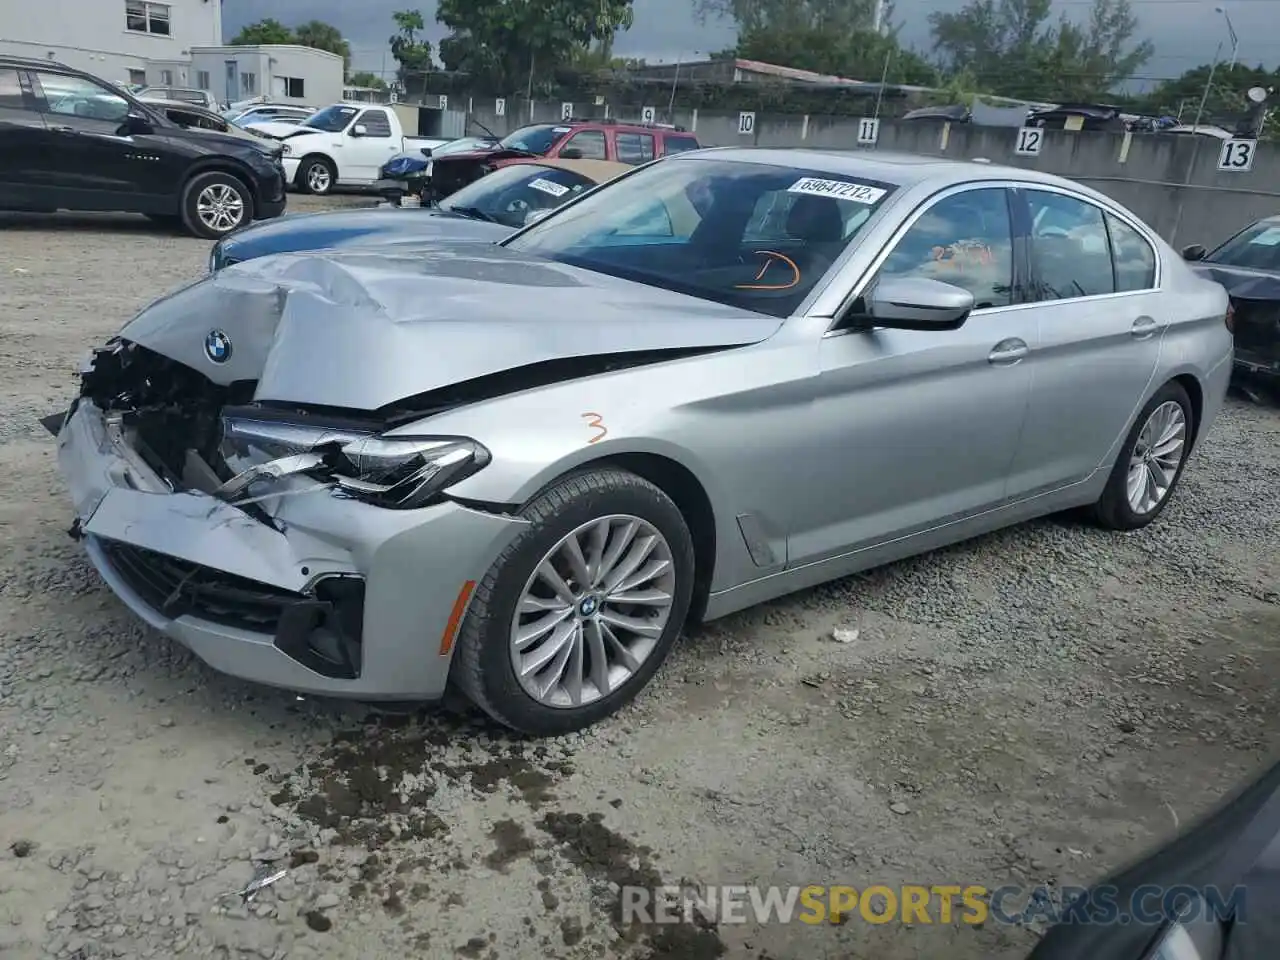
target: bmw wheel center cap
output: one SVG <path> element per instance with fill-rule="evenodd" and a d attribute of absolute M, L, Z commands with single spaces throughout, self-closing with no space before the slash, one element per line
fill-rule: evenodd
<path fill-rule="evenodd" d="M 210 331 L 205 338 L 204 349 L 207 359 L 216 364 L 226 363 L 232 355 L 232 343 L 229 337 L 225 332 L 216 329 Z"/>

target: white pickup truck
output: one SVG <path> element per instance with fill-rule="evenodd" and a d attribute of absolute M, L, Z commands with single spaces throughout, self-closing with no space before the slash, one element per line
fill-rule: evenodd
<path fill-rule="evenodd" d="M 370 187 L 378 180 L 381 167 L 400 152 L 442 145 L 445 140 L 404 136 L 398 115 L 384 104 L 337 103 L 322 108 L 301 124 L 267 122 L 248 124 L 248 128 L 284 142 L 283 163 L 287 182 L 305 192 L 322 195 L 332 192 L 335 187 Z"/>

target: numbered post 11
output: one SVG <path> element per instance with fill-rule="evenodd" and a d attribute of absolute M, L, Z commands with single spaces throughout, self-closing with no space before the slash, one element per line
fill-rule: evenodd
<path fill-rule="evenodd" d="M 1044 133 L 1043 129 L 1034 127 L 1024 127 L 1019 129 L 1015 143 L 1014 154 L 1018 156 L 1038 156 L 1042 149 Z"/>
<path fill-rule="evenodd" d="M 748 136 L 754 134 L 756 117 L 755 112 L 742 111 L 739 115 L 738 131 L 739 135 Z"/>
<path fill-rule="evenodd" d="M 861 117 L 859 121 L 857 133 L 857 144 L 861 146 L 875 146 L 878 140 L 880 122 L 878 118 Z"/>
<path fill-rule="evenodd" d="M 1231 139 L 1223 142 L 1218 156 L 1217 169 L 1224 172 L 1247 172 L 1251 170 L 1257 146 L 1257 141 L 1252 139 Z"/>

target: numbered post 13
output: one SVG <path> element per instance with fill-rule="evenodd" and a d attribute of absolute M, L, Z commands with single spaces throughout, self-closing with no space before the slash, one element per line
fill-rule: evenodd
<path fill-rule="evenodd" d="M 1247 172 L 1251 170 L 1257 147 L 1257 141 L 1250 139 L 1229 139 L 1222 143 L 1218 157 L 1217 170 L 1227 172 Z"/>

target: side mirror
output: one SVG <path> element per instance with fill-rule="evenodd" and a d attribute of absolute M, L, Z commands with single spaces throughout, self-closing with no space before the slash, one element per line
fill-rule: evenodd
<path fill-rule="evenodd" d="M 573 160 L 582 159 L 583 155 L 581 150 L 577 148 L 567 148 L 560 151 L 559 156 L 560 159 Z"/>
<path fill-rule="evenodd" d="M 432 148 L 428 147 L 423 147 L 420 151 L 423 156 L 427 158 L 432 158 Z"/>
<path fill-rule="evenodd" d="M 356 137 L 363 137 L 367 135 L 367 127 L 363 124 L 356 124 L 352 129 L 349 136 Z"/>
<path fill-rule="evenodd" d="M 863 299 L 866 305 L 866 316 L 853 318 L 860 326 L 925 331 L 953 330 L 961 327 L 975 306 L 973 294 L 965 289 L 933 279 L 912 277 L 890 277 L 879 280 Z"/>
<path fill-rule="evenodd" d="M 131 111 L 124 119 L 123 126 L 126 134 L 133 134 L 142 135 L 149 134 L 154 132 L 154 128 L 150 118 L 140 113 Z"/>
<path fill-rule="evenodd" d="M 1184 260 L 1191 262 L 1202 261 L 1207 255 L 1207 249 L 1202 244 L 1192 244 L 1183 248 L 1182 253 Z"/>

